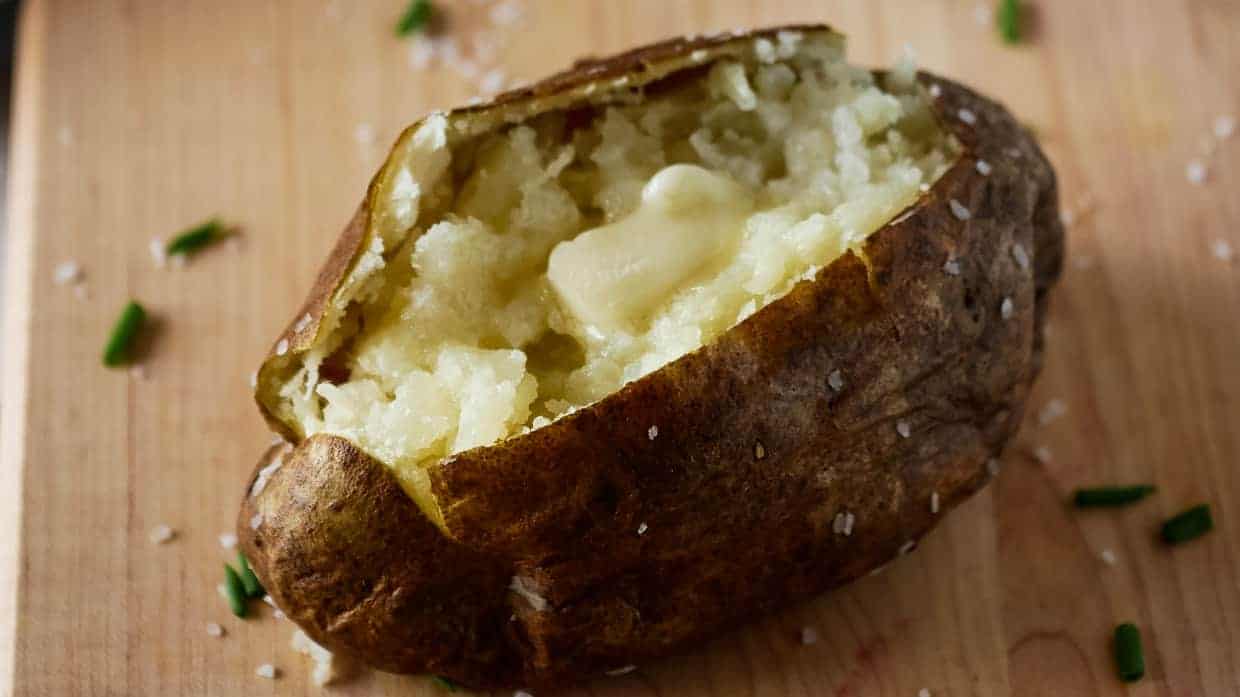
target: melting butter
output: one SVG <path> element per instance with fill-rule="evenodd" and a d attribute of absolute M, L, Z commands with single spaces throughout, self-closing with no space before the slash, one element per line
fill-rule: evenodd
<path fill-rule="evenodd" d="M 550 254 L 547 278 L 564 307 L 585 325 L 628 332 L 637 331 L 652 311 L 708 265 L 734 250 L 755 200 L 745 188 L 723 174 L 694 165 L 676 163 L 661 170 L 644 186 L 639 207 L 621 220 L 583 232 L 573 239 L 558 244 Z"/>

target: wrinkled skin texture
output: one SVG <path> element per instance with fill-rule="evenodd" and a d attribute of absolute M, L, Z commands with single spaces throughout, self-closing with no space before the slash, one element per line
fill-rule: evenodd
<path fill-rule="evenodd" d="M 917 203 L 867 240 L 860 255 L 849 253 L 712 342 L 592 405 L 524 436 L 461 453 L 430 468 L 432 487 L 445 516 L 446 533 L 427 521 L 383 466 L 341 438 L 318 435 L 296 444 L 258 496 L 246 496 L 238 524 L 244 552 L 280 607 L 317 642 L 388 671 L 436 673 L 476 688 L 557 686 L 609 670 L 682 651 L 750 619 L 813 596 L 883 565 L 930 530 L 944 513 L 987 483 L 988 463 L 1014 434 L 1040 362 L 1042 325 L 1048 292 L 1059 274 L 1064 249 L 1054 173 L 1033 139 L 1001 106 L 952 83 L 923 73 L 919 79 L 942 87 L 935 110 L 964 146 L 962 157 Z M 682 40 L 603 62 L 612 72 L 644 55 L 688 52 L 699 45 Z M 501 102 L 561 87 L 574 78 L 561 75 Z M 542 608 L 507 588 L 514 575 L 547 604 Z M 851 535 L 835 533 L 833 522 L 841 512 L 856 516 Z M 335 284 L 326 268 L 315 295 L 328 294 Z M 951 198 L 973 212 L 964 222 L 952 214 Z M 328 266 L 354 253 L 343 239 Z M 962 107 L 978 116 L 972 127 L 955 117 Z M 836 392 L 827 379 L 837 369 L 845 385 Z M 1015 244 L 1023 246 L 1032 265 L 1018 264 Z M 988 177 L 975 169 L 979 158 L 993 167 Z M 959 275 L 944 271 L 949 258 L 958 261 Z M 1013 303 L 1010 318 L 1000 316 L 1005 297 Z M 940 513 L 930 512 L 933 494 L 940 495 Z M 910 427 L 907 439 L 896 430 L 902 420 Z"/>

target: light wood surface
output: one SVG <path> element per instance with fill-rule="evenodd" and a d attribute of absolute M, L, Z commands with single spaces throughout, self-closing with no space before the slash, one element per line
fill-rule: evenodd
<path fill-rule="evenodd" d="M 21 695 L 311 695 L 310 662 L 287 648 L 292 626 L 267 614 L 243 622 L 232 617 L 216 591 L 224 557 L 216 536 L 231 527 L 245 475 L 269 438 L 250 400 L 247 376 L 300 299 L 398 129 L 430 109 L 465 101 L 476 89 L 449 70 L 410 68 L 408 43 L 391 35 L 403 1 L 34 1 L 23 10 L 15 97 L 2 410 L 0 629 L 2 683 Z M 500 57 L 511 77 L 534 78 L 587 53 L 608 52 L 672 34 L 796 20 L 828 21 L 848 33 L 855 60 L 887 65 L 908 41 L 924 65 L 997 96 L 1038 131 L 1058 168 L 1065 208 L 1093 207 L 1070 227 L 1071 258 L 1053 302 L 1049 357 L 1026 424 L 997 482 L 952 515 L 918 550 L 881 573 L 679 658 L 580 690 L 602 695 L 808 695 L 912 697 L 924 686 L 934 695 L 1150 695 L 1206 697 L 1240 695 L 1240 266 L 1211 254 L 1216 239 L 1240 248 L 1240 136 L 1217 146 L 1204 185 L 1190 185 L 1184 172 L 1219 114 L 1240 112 L 1240 5 L 1230 1 L 1037 2 L 1037 36 L 1026 46 L 1007 48 L 974 16 L 978 2 L 960 1 L 548 0 L 530 3 Z M 118 309 L 130 297 L 142 299 L 161 320 L 142 378 L 100 367 L 99 352 Z M 240 247 L 212 249 L 183 270 L 156 270 L 147 243 L 216 213 L 245 227 Z M 1126 511 L 1081 514 L 1062 503 L 1078 484 L 1153 481 L 1159 495 Z M 1213 504 L 1218 529 L 1204 540 L 1169 550 L 1154 540 L 1159 520 L 1201 500 Z M 1110 632 L 1125 619 L 1138 623 L 1145 639 L 1149 676 L 1129 689 L 1117 682 L 1110 652 Z M 426 679 L 364 673 L 332 695 L 437 694 Z M 89 299 L 53 282 L 55 265 L 71 258 L 83 264 Z M 470 0 L 455 3 L 455 33 L 488 21 Z M 1036 413 L 1055 397 L 1067 404 L 1066 416 L 1040 426 Z M 147 536 L 161 522 L 178 531 L 173 542 L 155 546 Z M 266 661 L 281 669 L 275 682 L 254 675 Z M 361 123 L 374 129 L 373 145 L 355 138 Z M 801 628 L 814 627 L 819 641 L 801 646 Z M 223 639 L 206 635 L 209 620 L 226 627 Z"/>

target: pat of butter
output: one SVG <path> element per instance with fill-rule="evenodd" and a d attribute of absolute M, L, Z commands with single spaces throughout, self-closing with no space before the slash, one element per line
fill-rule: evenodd
<path fill-rule="evenodd" d="M 638 209 L 621 220 L 583 232 L 571 240 L 558 244 L 550 255 L 547 277 L 564 307 L 583 323 L 605 329 L 635 331 L 653 310 L 698 273 L 722 255 L 733 252 L 754 203 L 750 192 L 726 176 L 695 165 L 675 164 L 660 170 L 644 187 Z"/>

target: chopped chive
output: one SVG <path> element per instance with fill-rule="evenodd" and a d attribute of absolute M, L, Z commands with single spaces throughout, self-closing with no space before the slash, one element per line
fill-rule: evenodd
<path fill-rule="evenodd" d="M 244 618 L 247 614 L 246 595 L 245 589 L 242 581 L 237 572 L 229 565 L 226 562 L 224 566 L 225 572 L 225 588 L 229 605 L 234 615 L 240 618 Z"/>
<path fill-rule="evenodd" d="M 108 366 L 117 366 L 128 362 L 132 357 L 130 353 L 133 341 L 144 325 L 146 317 L 145 311 L 141 305 L 134 301 L 130 301 L 123 309 L 113 329 L 103 354 L 103 363 Z"/>
<path fill-rule="evenodd" d="M 445 677 L 437 675 L 433 675 L 431 678 L 431 682 L 441 688 L 454 693 L 457 689 L 457 685 L 449 679 Z"/>
<path fill-rule="evenodd" d="M 1212 517 L 1208 504 L 1199 504 L 1175 516 L 1164 523 L 1161 530 L 1161 536 L 1163 541 L 1168 544 L 1177 544 L 1197 538 L 1214 528 Z"/>
<path fill-rule="evenodd" d="M 1073 498 L 1074 505 L 1078 507 L 1106 507 L 1121 506 L 1136 502 L 1155 492 L 1157 487 L 1149 485 L 1101 487 L 1077 489 Z"/>
<path fill-rule="evenodd" d="M 1021 11 L 1020 0 L 1000 0 L 996 16 L 998 28 L 1001 37 L 1007 44 L 1017 44 L 1020 40 L 1020 17 Z"/>
<path fill-rule="evenodd" d="M 265 595 L 265 591 L 261 584 L 252 570 L 243 554 L 239 552 L 237 556 L 238 560 L 239 574 L 246 596 L 250 598 L 259 598 Z"/>
<path fill-rule="evenodd" d="M 169 256 L 181 254 L 188 255 L 214 242 L 227 236 L 227 231 L 222 222 L 217 219 L 213 218 L 182 232 L 176 236 L 167 244 L 166 252 Z"/>
<path fill-rule="evenodd" d="M 429 21 L 433 10 L 430 0 L 412 0 L 405 12 L 397 23 L 396 32 L 398 36 L 406 36 L 425 27 Z"/>
<path fill-rule="evenodd" d="M 1125 682 L 1134 682 L 1143 677 L 1145 669 L 1142 645 L 1138 628 L 1133 623 L 1123 623 L 1116 627 L 1114 641 L 1115 656 L 1120 679 Z"/>

